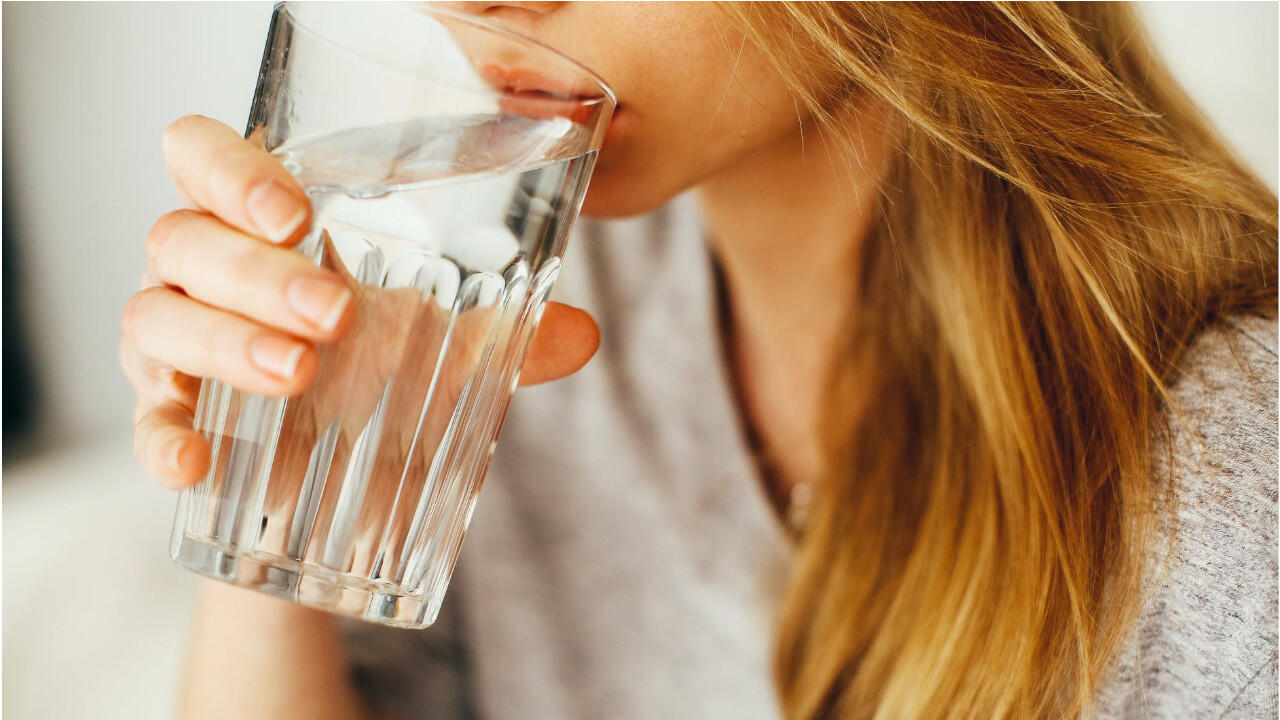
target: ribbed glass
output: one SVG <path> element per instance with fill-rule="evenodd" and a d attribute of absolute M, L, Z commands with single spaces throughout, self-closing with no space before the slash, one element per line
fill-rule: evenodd
<path fill-rule="evenodd" d="M 196 572 L 335 612 L 398 626 L 423 627 L 436 618 L 531 338 L 557 274 L 614 102 L 607 88 L 586 70 L 544 47 L 460 15 L 417 7 L 328 3 L 276 7 L 247 134 L 281 158 L 311 196 L 315 222 L 297 251 L 346 278 L 355 293 L 355 322 L 340 341 L 319 347 L 319 377 L 302 395 L 285 398 L 263 397 L 206 380 L 199 398 L 195 424 L 212 446 L 212 466 L 205 480 L 181 494 L 170 549 L 176 562 Z"/>

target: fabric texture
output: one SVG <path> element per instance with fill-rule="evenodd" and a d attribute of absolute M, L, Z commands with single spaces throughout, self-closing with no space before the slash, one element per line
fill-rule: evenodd
<path fill-rule="evenodd" d="M 1182 361 L 1180 377 L 1174 379 L 1167 448 L 1156 455 L 1157 472 L 1171 479 L 1176 492 L 1175 516 L 1164 529 L 1149 562 L 1146 605 L 1098 702 L 1100 718 L 1275 718 L 1277 714 L 1277 498 L 1277 323 L 1259 318 L 1232 318 L 1201 334 Z"/>
<path fill-rule="evenodd" d="M 423 631 L 405 631 L 350 620 L 344 624 L 354 678 L 374 707 L 401 720 L 573 718 L 771 720 L 780 716 L 770 670 L 771 626 L 790 570 L 790 542 L 761 486 L 740 425 L 718 337 L 713 271 L 692 197 L 684 195 L 656 213 L 626 221 L 578 223 L 555 297 L 593 312 L 602 328 L 602 347 L 585 369 L 567 380 L 518 391 L 438 623 Z M 1098 718 L 1276 717 L 1276 421 L 1277 368 L 1275 321 L 1239 319 L 1198 339 L 1173 390 L 1184 423 L 1174 427 L 1168 463 L 1180 495 L 1174 541 L 1150 579 L 1150 600 L 1098 699 Z"/>

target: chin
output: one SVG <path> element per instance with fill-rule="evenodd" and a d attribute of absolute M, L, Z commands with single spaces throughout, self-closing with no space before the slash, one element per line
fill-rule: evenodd
<path fill-rule="evenodd" d="M 678 188 L 670 191 L 663 191 L 665 184 L 644 176 L 644 173 L 623 172 L 619 169 L 597 168 L 592 177 L 581 211 L 583 217 L 601 219 L 624 218 L 643 214 L 659 208 L 678 193 Z"/>

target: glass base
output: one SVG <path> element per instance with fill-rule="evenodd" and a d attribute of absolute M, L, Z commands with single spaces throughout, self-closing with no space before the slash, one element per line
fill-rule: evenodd
<path fill-rule="evenodd" d="M 407 629 L 420 629 L 430 625 L 436 620 L 443 592 L 433 598 L 402 593 L 391 583 L 352 576 L 290 559 L 239 550 L 213 540 L 196 538 L 184 533 L 171 549 L 171 557 L 178 565 L 202 575 L 238 586 L 262 592 L 307 606 L 344 616 Z"/>

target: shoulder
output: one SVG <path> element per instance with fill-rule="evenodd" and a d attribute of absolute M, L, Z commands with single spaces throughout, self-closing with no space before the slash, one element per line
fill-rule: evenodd
<path fill-rule="evenodd" d="M 1252 550 L 1275 552 L 1277 487 L 1277 322 L 1270 319 L 1237 316 L 1222 321 L 1203 331 L 1187 351 L 1170 386 L 1170 404 L 1164 416 L 1154 461 L 1158 479 L 1171 482 L 1176 501 L 1175 551 L 1182 560 L 1193 561 L 1215 534 L 1230 533 L 1234 540 L 1248 542 Z"/>
<path fill-rule="evenodd" d="M 1203 331 L 1185 354 L 1171 383 L 1169 408 L 1158 429 L 1155 468 L 1158 478 L 1172 483 L 1175 508 L 1149 561 L 1149 596 L 1100 703 L 1099 717 L 1254 717 L 1275 716 L 1277 632 L 1277 321 L 1253 317 L 1231 317 Z"/>
<path fill-rule="evenodd" d="M 1224 320 L 1205 330 L 1189 348 L 1172 380 L 1169 419 L 1174 452 L 1195 460 L 1185 450 L 1201 450 L 1203 461 L 1225 470 L 1269 474 L 1274 478 L 1276 467 L 1277 379 L 1277 325 L 1276 320 L 1256 317 L 1236 316 Z M 1178 448 L 1179 441 L 1190 441 L 1194 448 Z"/>
<path fill-rule="evenodd" d="M 1266 589 L 1275 597 L 1277 525 L 1277 406 L 1278 380 L 1276 320 L 1253 317 L 1231 317 L 1205 330 L 1187 352 L 1170 387 L 1170 401 L 1156 447 L 1155 468 L 1157 480 L 1168 481 L 1174 491 L 1175 513 L 1169 535 L 1172 562 L 1168 570 L 1184 582 L 1198 581 L 1223 593 L 1233 586 L 1220 581 L 1259 581 L 1239 588 L 1243 594 Z M 1252 578 L 1244 574 L 1247 567 L 1259 572 Z"/>

